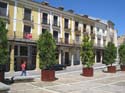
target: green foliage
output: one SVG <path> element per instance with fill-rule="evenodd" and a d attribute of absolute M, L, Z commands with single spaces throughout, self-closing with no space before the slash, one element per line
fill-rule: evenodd
<path fill-rule="evenodd" d="M 120 45 L 119 49 L 119 53 L 120 63 L 121 65 L 125 65 L 125 44 L 121 45 Z"/>
<path fill-rule="evenodd" d="M 85 35 L 82 41 L 80 54 L 82 63 L 85 67 L 90 68 L 93 66 L 94 62 L 94 53 L 93 44 L 91 40 L 89 40 L 89 36 L 87 35 Z"/>
<path fill-rule="evenodd" d="M 8 44 L 7 33 L 9 31 L 5 28 L 6 26 L 5 22 L 1 19 L 0 20 L 0 65 L 3 65 L 7 63 L 8 61 Z"/>
<path fill-rule="evenodd" d="M 117 50 L 115 46 L 112 42 L 109 42 L 107 46 L 105 47 L 103 59 L 103 63 L 107 65 L 111 65 L 111 67 L 114 62 L 115 64 L 116 53 L 117 55 Z"/>
<path fill-rule="evenodd" d="M 37 43 L 38 50 L 39 52 L 40 64 L 40 68 L 43 69 L 52 69 L 52 65 L 56 64 L 56 54 L 55 56 L 56 50 L 56 43 L 54 39 L 51 34 L 51 33 L 48 32 L 50 31 L 45 31 L 45 33 L 41 34 Z"/>

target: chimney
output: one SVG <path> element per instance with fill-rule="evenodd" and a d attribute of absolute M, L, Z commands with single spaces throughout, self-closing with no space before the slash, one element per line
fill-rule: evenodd
<path fill-rule="evenodd" d="M 75 12 L 71 9 L 67 11 L 70 13 L 74 13 Z"/>
<path fill-rule="evenodd" d="M 83 17 L 88 18 L 88 15 L 83 15 Z"/>
<path fill-rule="evenodd" d="M 40 4 L 48 6 L 50 4 L 48 2 L 44 1 Z"/>
<path fill-rule="evenodd" d="M 64 9 L 64 7 L 58 7 L 59 10 L 63 11 Z"/>

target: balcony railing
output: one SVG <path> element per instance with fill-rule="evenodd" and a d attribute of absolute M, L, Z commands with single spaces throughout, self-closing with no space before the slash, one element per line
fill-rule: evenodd
<path fill-rule="evenodd" d="M 43 19 L 42 24 L 48 24 L 47 21 L 47 19 Z"/>
<path fill-rule="evenodd" d="M 31 20 L 31 14 L 25 13 L 24 16 L 24 20 L 32 21 Z"/>
<path fill-rule="evenodd" d="M 24 32 L 23 37 L 25 39 L 32 39 L 32 35 L 33 34 L 29 33 Z"/>
<path fill-rule="evenodd" d="M 91 33 L 91 38 L 94 39 L 95 39 L 95 33 Z"/>
<path fill-rule="evenodd" d="M 56 43 L 60 42 L 58 40 L 58 38 L 54 37 Z"/>
<path fill-rule="evenodd" d="M 75 35 L 81 35 L 81 31 L 77 28 L 75 30 Z"/>
<path fill-rule="evenodd" d="M 67 39 L 65 39 L 65 44 L 69 44 L 69 40 Z"/>
<path fill-rule="evenodd" d="M 0 16 L 7 16 L 7 8 L 1 8 L 0 6 Z"/>

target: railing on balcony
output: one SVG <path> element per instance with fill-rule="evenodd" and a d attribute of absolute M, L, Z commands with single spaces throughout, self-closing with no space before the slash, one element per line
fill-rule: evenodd
<path fill-rule="evenodd" d="M 65 39 L 65 44 L 69 44 L 69 40 L 67 39 Z"/>
<path fill-rule="evenodd" d="M 92 39 L 95 39 L 95 33 L 92 33 L 90 34 Z"/>
<path fill-rule="evenodd" d="M 23 38 L 26 39 L 32 39 L 32 34 L 30 33 L 24 32 L 23 34 Z"/>
<path fill-rule="evenodd" d="M 59 43 L 58 38 L 56 37 L 54 37 L 56 43 Z"/>
<path fill-rule="evenodd" d="M 48 24 L 47 21 L 47 19 L 43 19 L 42 22 L 42 24 Z"/>
<path fill-rule="evenodd" d="M 7 8 L 1 8 L 0 6 L 0 16 L 7 16 Z"/>
<path fill-rule="evenodd" d="M 24 20 L 32 21 L 31 18 L 31 14 L 25 13 L 24 16 Z"/>

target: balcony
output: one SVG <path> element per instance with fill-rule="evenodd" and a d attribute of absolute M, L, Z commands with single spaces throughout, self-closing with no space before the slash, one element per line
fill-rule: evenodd
<path fill-rule="evenodd" d="M 95 33 L 91 33 L 91 39 L 95 39 Z"/>
<path fill-rule="evenodd" d="M 71 29 L 67 26 L 64 27 L 65 32 L 66 32 L 70 33 L 71 31 Z"/>
<path fill-rule="evenodd" d="M 58 30 L 60 30 L 60 25 L 59 27 L 57 23 L 54 23 L 53 25 L 53 29 Z"/>
<path fill-rule="evenodd" d="M 33 23 L 35 21 L 32 20 L 33 18 L 33 16 L 31 20 L 31 15 L 31 14 L 26 13 L 25 12 L 23 21 L 25 25 L 32 26 L 33 27 L 34 26 Z"/>
<path fill-rule="evenodd" d="M 24 39 L 28 39 L 31 40 L 32 39 L 32 35 L 33 34 L 29 33 L 24 32 L 23 37 Z"/>
<path fill-rule="evenodd" d="M 79 29 L 75 29 L 75 35 L 81 35 L 81 31 Z"/>
<path fill-rule="evenodd" d="M 103 40 L 106 40 L 106 36 L 103 36 Z"/>
<path fill-rule="evenodd" d="M 0 6 L 0 18 L 4 19 L 8 21 L 9 21 L 9 16 L 7 14 L 7 8 L 1 8 Z"/>
<path fill-rule="evenodd" d="M 104 49 L 104 46 L 100 43 L 96 43 L 98 44 L 94 44 L 94 47 L 97 49 Z"/>

